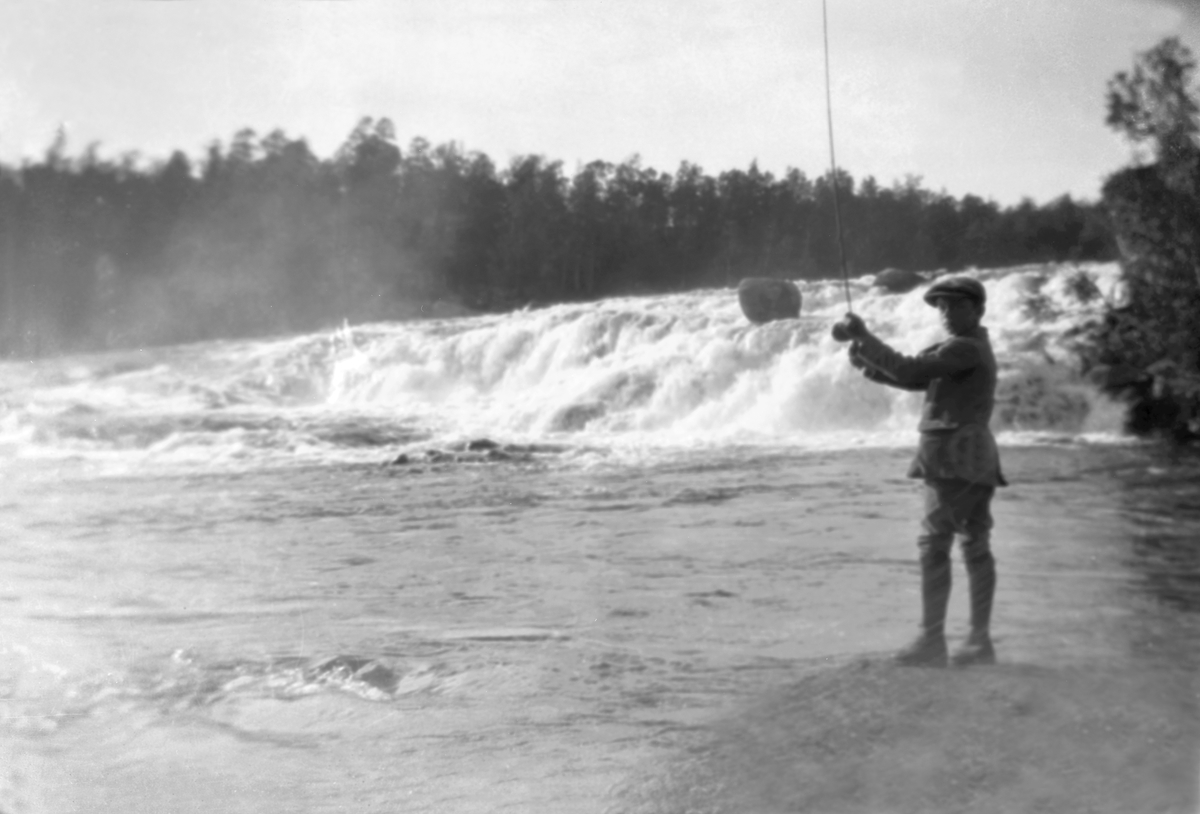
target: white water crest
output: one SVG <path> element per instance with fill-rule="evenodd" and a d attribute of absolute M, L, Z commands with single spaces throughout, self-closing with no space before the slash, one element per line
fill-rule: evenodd
<path fill-rule="evenodd" d="M 639 454 L 725 445 L 836 448 L 911 444 L 921 396 L 870 384 L 852 369 L 829 327 L 846 312 L 845 291 L 839 281 L 799 282 L 805 300 L 800 318 L 755 326 L 744 318 L 732 289 L 624 298 L 475 317 L 344 327 L 333 332 L 263 340 L 209 343 L 0 365 L 0 450 L 10 459 L 69 460 L 119 471 L 145 464 L 249 467 L 330 460 L 383 460 L 400 452 L 484 437 L 506 444 L 552 443 L 574 450 L 601 449 Z M 1002 444 L 1119 439 L 1122 411 L 1080 378 L 1067 333 L 1121 296 L 1116 264 L 1024 267 L 965 272 L 988 285 L 989 301 L 986 319 L 1001 368 L 994 425 Z M 921 298 L 922 288 L 906 294 L 885 294 L 867 277 L 850 282 L 853 307 L 880 337 L 909 354 L 943 338 L 938 316 Z M 1082 272 L 1090 276 L 1102 295 L 1087 302 L 1074 293 L 1069 280 Z"/>

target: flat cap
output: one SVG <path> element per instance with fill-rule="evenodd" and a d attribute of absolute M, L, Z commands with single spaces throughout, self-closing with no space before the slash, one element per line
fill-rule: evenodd
<path fill-rule="evenodd" d="M 923 300 L 933 306 L 938 298 L 949 297 L 965 297 L 973 300 L 978 304 L 982 305 L 986 303 L 986 291 L 983 285 L 976 280 L 968 277 L 949 277 L 937 281 L 924 293 Z"/>

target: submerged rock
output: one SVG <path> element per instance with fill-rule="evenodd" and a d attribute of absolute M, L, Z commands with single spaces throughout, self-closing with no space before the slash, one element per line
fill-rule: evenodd
<path fill-rule="evenodd" d="M 488 438 L 479 438 L 467 442 L 465 445 L 465 451 L 487 451 L 500 449 L 501 445 L 497 442 Z"/>
<path fill-rule="evenodd" d="M 778 320 L 799 318 L 802 298 L 799 288 L 792 281 L 769 278 L 746 278 L 739 283 L 737 291 L 740 306 L 745 316 L 756 325 Z"/>
<path fill-rule="evenodd" d="M 588 423 L 598 418 L 603 417 L 607 410 L 605 405 L 598 403 L 587 403 L 585 404 L 574 404 L 564 408 L 555 414 L 551 422 L 551 429 L 558 432 L 572 432 L 584 429 Z"/>
<path fill-rule="evenodd" d="M 337 683 L 360 682 L 385 693 L 393 693 L 400 682 L 400 678 L 395 671 L 377 660 L 354 656 L 338 655 L 326 659 L 318 663 L 307 671 L 314 680 L 329 681 Z"/>
<path fill-rule="evenodd" d="M 405 466 L 427 464 L 475 464 L 508 462 L 521 463 L 534 461 L 536 455 L 562 453 L 567 447 L 548 444 L 503 444 L 487 438 L 477 438 L 447 449 L 430 448 L 419 452 L 401 453 L 385 463 L 389 466 Z"/>

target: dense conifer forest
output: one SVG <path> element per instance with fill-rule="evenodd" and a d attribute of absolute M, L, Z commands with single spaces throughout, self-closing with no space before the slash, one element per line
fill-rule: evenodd
<path fill-rule="evenodd" d="M 501 167 L 485 154 L 415 138 L 402 148 L 390 120 L 363 118 L 332 157 L 316 157 L 304 139 L 243 130 L 196 159 L 177 151 L 165 160 L 102 157 L 97 146 L 74 152 L 60 136 L 39 160 L 0 169 L 0 355 L 23 358 L 63 352 L 311 330 L 351 322 L 452 312 L 453 308 L 486 311 L 618 295 L 734 285 L 747 275 L 813 279 L 839 275 L 831 173 L 813 177 L 795 168 L 780 176 L 751 167 L 712 174 L 686 161 L 672 173 L 646 167 L 635 157 L 618 164 L 597 161 L 571 169 L 540 155 L 519 156 Z M 887 185 L 841 173 L 837 180 L 851 274 L 900 269 L 955 269 L 1047 261 L 1112 259 L 1117 249 L 1103 207 L 1064 196 L 1041 206 L 1028 201 L 1007 208 L 973 195 L 958 198 L 925 188 L 915 177 Z"/>

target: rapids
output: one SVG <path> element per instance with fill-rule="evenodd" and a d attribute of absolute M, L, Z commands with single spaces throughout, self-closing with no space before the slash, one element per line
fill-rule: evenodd
<path fill-rule="evenodd" d="M 0 365 L 0 447 L 8 460 L 69 460 L 96 471 L 129 472 L 143 466 L 194 469 L 381 459 L 394 452 L 485 437 L 505 443 L 555 442 L 584 454 L 597 449 L 633 457 L 725 445 L 819 449 L 910 444 L 921 396 L 873 386 L 852 369 L 828 330 L 846 309 L 840 283 L 805 283 L 802 317 L 755 327 L 745 320 L 730 289 L 612 300 L 490 316 L 344 327 L 327 333 L 254 341 L 212 343 Z M 987 324 L 1002 368 L 994 427 L 1004 442 L 1118 437 L 1121 411 L 1079 378 L 1067 331 L 1098 312 L 1104 299 L 1120 298 L 1117 268 L 1112 264 L 1079 268 L 1043 266 L 972 272 L 990 287 Z M 865 279 L 854 281 L 853 305 L 879 336 L 912 353 L 940 338 L 936 312 L 921 301 L 920 290 L 904 295 L 885 294 Z M 1091 276 L 1101 296 L 1083 302 L 1068 282 L 1080 272 Z"/>

